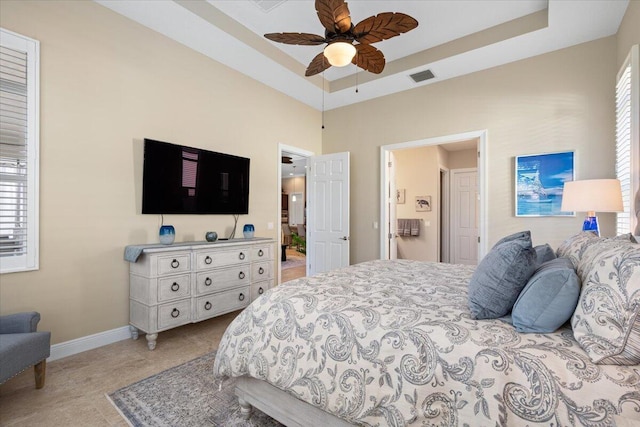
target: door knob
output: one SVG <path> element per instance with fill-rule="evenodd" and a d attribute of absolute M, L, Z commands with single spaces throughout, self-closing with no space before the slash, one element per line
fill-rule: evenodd
<path fill-rule="evenodd" d="M 346 241 L 350 239 L 346 236 L 344 236 L 339 239 Z"/>

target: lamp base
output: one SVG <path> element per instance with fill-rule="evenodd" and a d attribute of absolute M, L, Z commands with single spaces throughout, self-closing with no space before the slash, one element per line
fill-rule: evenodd
<path fill-rule="evenodd" d="M 590 231 L 595 232 L 599 237 L 600 235 L 599 228 L 597 218 L 596 216 L 587 216 L 584 221 L 582 230 L 585 231 Z"/>

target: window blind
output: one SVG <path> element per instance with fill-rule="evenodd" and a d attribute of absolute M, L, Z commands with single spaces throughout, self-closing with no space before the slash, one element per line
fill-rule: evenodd
<path fill-rule="evenodd" d="M 37 268 L 37 233 L 38 229 L 37 188 L 38 149 L 37 120 L 37 73 L 34 69 L 37 65 L 37 42 L 2 29 L 2 39 L 0 45 L 0 272 L 22 271 Z"/>
<path fill-rule="evenodd" d="M 616 230 L 618 235 L 630 232 L 631 228 L 631 219 L 630 215 L 631 207 L 631 200 L 630 196 L 632 187 L 631 172 L 631 70 L 631 64 L 627 63 L 623 68 L 619 76 L 616 88 L 616 175 L 621 184 L 624 211 L 617 214 L 616 223 Z"/>
<path fill-rule="evenodd" d="M 634 171 L 638 170 L 640 151 L 638 145 L 638 118 L 640 114 L 640 107 L 638 103 L 638 50 L 638 46 L 635 44 L 619 72 L 616 85 L 616 177 L 620 180 L 623 199 L 623 205 L 624 211 L 617 214 L 616 219 L 616 230 L 618 235 L 633 232 L 636 222 L 634 202 L 635 194 L 638 190 L 637 182 L 640 178 L 634 175 Z"/>
<path fill-rule="evenodd" d="M 26 142 L 27 138 L 27 98 L 26 75 L 26 53 L 0 46 L 0 145 L 1 149 L 0 160 L 0 256 L 10 256 L 26 254 L 27 160 Z"/>

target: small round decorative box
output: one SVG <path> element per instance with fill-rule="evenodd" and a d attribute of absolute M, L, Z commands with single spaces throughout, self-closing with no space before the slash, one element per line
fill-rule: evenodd
<path fill-rule="evenodd" d="M 162 244 L 168 245 L 173 244 L 173 243 L 175 239 L 175 228 L 171 225 L 162 225 L 160 228 L 159 233 L 159 237 L 161 245 Z"/>
<path fill-rule="evenodd" d="M 214 242 L 216 241 L 218 237 L 217 232 L 213 231 L 208 231 L 207 233 L 206 231 L 205 237 L 206 241 L 210 242 Z"/>

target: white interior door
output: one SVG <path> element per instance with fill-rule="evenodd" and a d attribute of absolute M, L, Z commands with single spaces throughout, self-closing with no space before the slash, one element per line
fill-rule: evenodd
<path fill-rule="evenodd" d="M 308 219 L 307 240 L 307 274 L 312 275 L 349 265 L 349 152 L 309 157 L 308 182 L 308 200 L 307 207 Z"/>
<path fill-rule="evenodd" d="M 450 189 L 452 198 L 451 209 L 451 231 L 452 251 L 451 262 L 458 264 L 463 264 L 476 265 L 478 261 L 478 248 L 479 244 L 478 239 L 478 194 L 477 169 L 459 169 L 450 171 L 452 184 Z"/>

